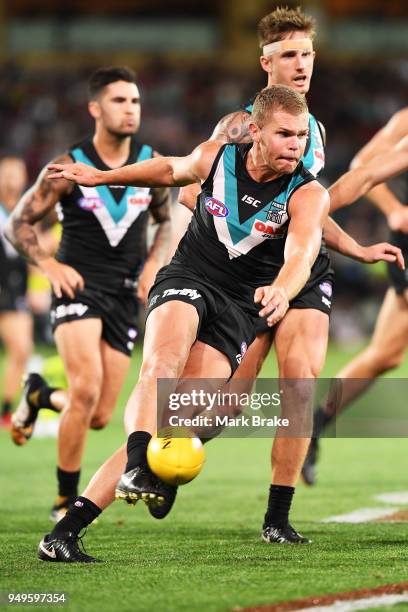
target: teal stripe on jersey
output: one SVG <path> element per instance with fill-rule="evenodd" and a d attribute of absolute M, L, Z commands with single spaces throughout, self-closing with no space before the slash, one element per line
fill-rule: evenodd
<path fill-rule="evenodd" d="M 312 167 L 314 163 L 314 149 L 317 148 L 317 144 L 315 141 L 315 129 L 318 129 L 315 118 L 309 113 L 309 133 L 310 143 L 309 148 L 307 154 L 302 157 L 302 161 L 306 170 Z"/>
<path fill-rule="evenodd" d="M 147 145 L 143 145 L 140 151 L 136 161 L 139 162 L 144 161 L 153 157 L 153 151 L 152 147 Z"/>

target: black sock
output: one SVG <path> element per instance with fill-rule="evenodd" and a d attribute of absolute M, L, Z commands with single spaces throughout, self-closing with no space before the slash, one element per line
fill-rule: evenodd
<path fill-rule="evenodd" d="M 293 496 L 295 491 L 294 487 L 279 485 L 275 485 L 271 484 L 269 492 L 268 507 L 265 515 L 263 528 L 268 526 L 283 527 L 288 524 L 288 518 Z"/>
<path fill-rule="evenodd" d="M 129 435 L 127 443 L 127 464 L 125 470 L 127 472 L 141 465 L 147 465 L 147 458 L 146 456 L 148 443 L 152 437 L 150 433 L 143 431 L 136 431 Z"/>
<path fill-rule="evenodd" d="M 11 408 L 12 404 L 10 401 L 4 400 L 2 403 L 2 417 L 11 413 Z"/>
<path fill-rule="evenodd" d="M 50 534 L 52 538 L 59 537 L 67 532 L 71 532 L 78 536 L 80 531 L 89 525 L 93 520 L 97 518 L 102 511 L 99 507 L 90 500 L 85 497 L 79 496 L 69 508 L 66 514 L 56 525 Z"/>
<path fill-rule="evenodd" d="M 334 418 L 336 414 L 327 414 L 320 405 L 315 412 L 314 415 L 313 431 L 312 436 L 314 438 L 318 438 L 322 435 L 323 431 L 330 423 Z"/>
<path fill-rule="evenodd" d="M 78 486 L 80 475 L 80 470 L 74 472 L 70 472 L 62 470 L 61 468 L 57 467 L 58 493 L 60 496 L 67 497 L 76 497 L 78 493 Z"/>
<path fill-rule="evenodd" d="M 38 398 L 38 408 L 46 408 L 58 413 L 60 412 L 60 409 L 54 406 L 51 402 L 50 395 L 55 391 L 60 390 L 57 388 L 47 386 L 43 386 L 40 391 Z"/>

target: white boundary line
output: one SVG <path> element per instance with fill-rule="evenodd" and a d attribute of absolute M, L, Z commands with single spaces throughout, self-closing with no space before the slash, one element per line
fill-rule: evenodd
<path fill-rule="evenodd" d="M 382 595 L 356 600 L 338 601 L 326 606 L 317 606 L 299 609 L 303 612 L 352 612 L 356 610 L 364 610 L 368 608 L 379 608 L 385 606 L 392 606 L 404 602 L 408 602 L 408 593 L 396 595 Z"/>
<path fill-rule="evenodd" d="M 324 523 L 363 523 L 394 514 L 400 510 L 397 507 L 389 508 L 384 507 L 380 508 L 362 508 L 349 513 L 329 517 L 320 521 Z"/>

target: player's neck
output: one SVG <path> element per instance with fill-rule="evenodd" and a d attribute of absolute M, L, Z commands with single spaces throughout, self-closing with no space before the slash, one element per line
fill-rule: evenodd
<path fill-rule="evenodd" d="M 130 136 L 123 138 L 118 138 L 104 130 L 96 130 L 93 140 L 93 144 L 99 156 L 106 165 L 112 168 L 116 168 L 125 164 L 129 156 L 131 143 L 131 138 Z"/>
<path fill-rule="evenodd" d="M 248 173 L 252 179 L 260 183 L 270 181 L 280 177 L 283 173 L 275 170 L 265 163 L 258 145 L 254 143 L 249 152 L 246 158 L 246 168 Z"/>

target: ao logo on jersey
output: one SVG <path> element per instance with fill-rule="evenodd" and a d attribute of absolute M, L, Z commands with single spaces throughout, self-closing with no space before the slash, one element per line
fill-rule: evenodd
<path fill-rule="evenodd" d="M 219 200 L 213 197 L 205 197 L 205 206 L 208 212 L 212 215 L 216 217 L 220 217 L 224 218 L 229 215 L 229 211 L 227 207 Z"/>

